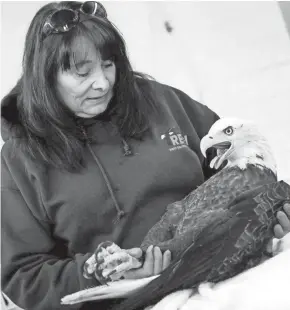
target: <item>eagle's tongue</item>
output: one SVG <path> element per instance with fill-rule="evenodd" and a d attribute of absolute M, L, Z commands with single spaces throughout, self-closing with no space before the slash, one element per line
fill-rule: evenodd
<path fill-rule="evenodd" d="M 216 170 L 215 165 L 219 159 L 219 156 L 217 156 L 213 158 L 210 163 L 210 168 L 213 168 L 211 169 L 215 168 Z"/>

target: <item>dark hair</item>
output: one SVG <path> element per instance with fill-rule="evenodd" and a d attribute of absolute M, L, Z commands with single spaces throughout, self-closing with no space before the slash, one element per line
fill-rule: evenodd
<path fill-rule="evenodd" d="M 43 39 L 43 26 L 48 16 L 52 13 L 63 8 L 78 9 L 82 2 L 70 1 L 53 2 L 42 7 L 36 14 L 32 21 L 27 33 L 23 61 L 23 75 L 21 81 L 21 92 L 18 104 L 21 119 L 25 129 L 26 144 L 31 156 L 57 168 L 73 171 L 79 170 L 83 165 L 82 161 L 84 144 L 80 137 L 81 135 L 73 114 L 61 101 L 56 90 L 56 76 L 59 69 L 66 70 L 70 69 L 71 60 L 77 57 L 71 47 L 75 38 L 85 37 L 92 41 L 96 48 L 100 52 L 103 59 L 112 59 L 116 66 L 116 80 L 114 88 L 114 96 L 112 100 L 117 118 L 117 125 L 121 135 L 125 138 L 130 137 L 139 139 L 148 131 L 151 115 L 157 111 L 157 105 L 149 92 L 144 93 L 138 85 L 139 78 L 148 79 L 145 75 L 133 71 L 127 55 L 125 43 L 118 30 L 109 20 L 97 17 L 81 22 L 68 32 L 61 34 L 52 34 Z"/>

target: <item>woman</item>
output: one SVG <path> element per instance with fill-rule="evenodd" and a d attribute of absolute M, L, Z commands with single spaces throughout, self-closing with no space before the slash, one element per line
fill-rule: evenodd
<path fill-rule="evenodd" d="M 2 134 L 5 141 L 2 152 L 2 289 L 16 304 L 25 309 L 61 309 L 60 300 L 63 296 L 99 283 L 95 278 L 87 279 L 83 276 L 84 265 L 101 242 L 111 240 L 137 257 L 140 251 L 138 247 L 146 233 L 159 219 L 168 204 L 182 198 L 212 174 L 199 150 L 200 140 L 219 116 L 203 105 L 193 100 L 179 90 L 151 80 L 140 74 L 133 72 L 127 56 L 124 42 L 120 34 L 107 18 L 103 6 L 95 2 L 64 2 L 50 3 L 39 10 L 32 21 L 27 34 L 23 62 L 23 74 L 15 87 L 2 101 Z M 131 272 L 130 277 L 141 277 L 157 274 L 170 263 L 170 253 L 149 248 L 142 268 Z M 77 305 L 70 308 L 95 309 L 107 309 L 108 303 Z M 283 213 L 283 226 L 277 226 L 278 235 L 283 236 L 289 224 L 288 216 Z"/>

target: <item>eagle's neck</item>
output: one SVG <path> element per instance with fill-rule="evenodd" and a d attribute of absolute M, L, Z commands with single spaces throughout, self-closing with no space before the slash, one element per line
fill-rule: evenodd
<path fill-rule="evenodd" d="M 242 169 L 246 169 L 247 165 L 251 164 L 257 166 L 261 168 L 265 167 L 271 170 L 276 175 L 277 173 L 276 162 L 270 147 L 266 141 L 267 140 L 260 140 L 258 141 L 247 141 L 240 145 L 235 147 L 234 151 L 232 153 L 228 158 L 227 167 L 237 166 Z"/>

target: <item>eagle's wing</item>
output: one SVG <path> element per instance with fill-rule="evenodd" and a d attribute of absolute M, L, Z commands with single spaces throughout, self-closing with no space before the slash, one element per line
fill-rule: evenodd
<path fill-rule="evenodd" d="M 180 289 L 193 288 L 197 288 L 200 283 L 205 282 L 218 282 L 229 278 L 258 263 L 267 244 L 272 236 L 273 227 L 276 222 L 276 213 L 281 210 L 285 201 L 290 201 L 290 186 L 281 180 L 280 182 L 275 183 L 251 190 L 233 201 L 214 223 L 202 230 L 194 243 L 176 258 L 176 259 L 159 277 L 151 282 L 117 307 L 118 310 L 129 310 L 143 308 L 148 305 L 153 304 L 169 293 Z"/>
<path fill-rule="evenodd" d="M 192 227 L 195 227 L 198 234 L 201 229 L 207 225 L 207 221 L 212 217 L 212 213 L 216 211 L 219 208 L 226 208 L 228 204 L 237 197 L 246 192 L 255 188 L 257 188 L 263 185 L 269 184 L 277 181 L 277 178 L 272 171 L 266 168 L 261 169 L 253 165 L 248 165 L 247 169 L 243 170 L 236 166 L 229 168 L 226 167 L 184 198 L 183 203 L 186 211 L 184 215 L 182 224 L 177 229 L 177 234 L 182 234 Z"/>
<path fill-rule="evenodd" d="M 218 180 L 206 181 L 207 185 L 202 185 L 190 194 L 182 201 L 169 205 L 169 209 L 160 222 L 156 224 L 150 233 L 148 234 L 147 241 L 154 243 L 164 237 L 173 226 L 176 231 L 177 223 L 185 210 L 184 205 L 193 209 L 188 211 L 186 220 L 190 216 L 192 219 L 190 226 L 190 222 L 182 223 L 182 228 L 187 227 L 187 230 L 180 232 L 175 238 L 163 241 L 159 245 L 164 246 L 179 255 L 180 259 L 174 259 L 175 267 L 187 260 L 187 250 L 194 251 L 197 245 L 193 243 L 200 232 L 203 231 L 205 235 L 212 235 L 209 233 L 205 233 L 207 226 L 210 232 L 218 233 L 219 229 L 215 230 L 212 228 L 218 226 L 225 217 L 228 201 L 233 201 L 233 199 L 240 191 L 238 184 L 242 180 L 246 180 L 242 185 L 245 191 L 251 183 L 254 188 L 254 184 L 258 184 L 258 179 L 262 180 L 261 183 L 267 182 L 275 177 L 268 171 L 255 172 L 254 170 L 244 176 L 238 169 L 233 169 L 222 176 L 223 182 L 218 183 Z M 84 301 L 123 297 L 130 295 L 132 292 L 143 287 L 154 278 L 147 278 L 136 281 L 119 281 L 111 283 L 107 286 L 97 287 L 77 292 L 74 294 L 66 296 L 62 301 L 64 303 L 76 303 Z M 226 198 L 225 192 L 229 190 L 223 184 L 227 184 L 235 189 L 230 192 L 230 199 Z M 211 251 L 219 251 L 224 243 L 220 244 L 223 240 L 221 239 L 216 243 L 216 247 Z M 221 186 L 220 197 L 218 197 L 217 188 L 217 184 Z M 191 269 L 192 260 L 189 256 L 189 262 L 190 266 L 186 267 Z M 222 205 L 212 205 L 220 200 Z M 244 194 L 241 198 L 246 199 L 248 194 Z M 212 261 L 208 260 L 207 264 L 211 265 Z M 159 229 L 164 231 L 159 235 Z M 197 255 L 197 261 L 201 255 Z M 191 279 L 189 276 L 188 280 L 190 283 Z M 213 196 L 209 193 L 213 191 Z M 164 277 L 164 272 L 161 276 Z"/>
<path fill-rule="evenodd" d="M 178 201 L 168 205 L 166 211 L 162 217 L 149 231 L 145 237 L 140 247 L 145 251 L 150 245 L 154 245 L 161 244 L 166 241 L 171 240 L 174 236 L 178 223 L 182 220 L 185 210 L 184 206 L 183 201 Z"/>
<path fill-rule="evenodd" d="M 215 221 L 215 217 L 219 217 L 220 215 L 230 202 L 243 193 L 262 185 L 272 183 L 277 180 L 273 172 L 268 169 L 262 169 L 249 165 L 245 171 L 237 167 L 225 168 L 219 172 L 197 188 L 191 192 L 182 200 L 169 205 L 166 212 L 159 222 L 157 222 L 145 237 L 141 247 L 145 250 L 150 245 L 158 246 L 163 251 L 168 249 L 171 251 L 173 258 L 193 243 L 198 234 L 207 226 L 211 223 Z"/>

